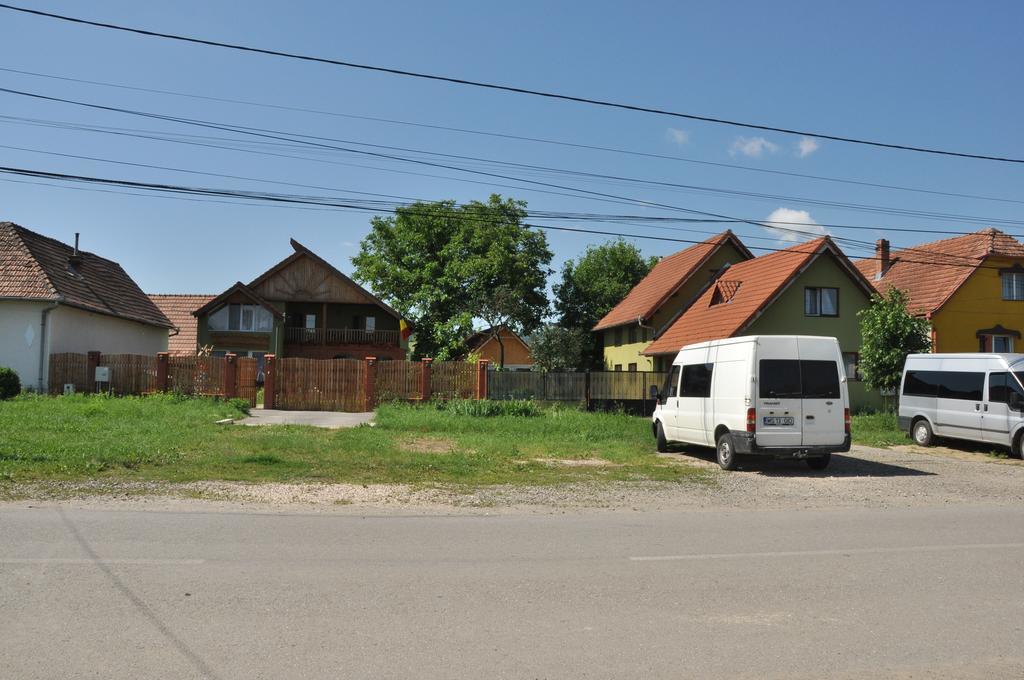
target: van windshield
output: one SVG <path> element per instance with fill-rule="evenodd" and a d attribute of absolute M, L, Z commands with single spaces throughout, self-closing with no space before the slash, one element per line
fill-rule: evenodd
<path fill-rule="evenodd" d="M 759 361 L 759 397 L 770 399 L 795 398 L 820 399 L 840 399 L 839 375 L 836 361 L 822 360 L 780 360 L 764 359 Z"/>

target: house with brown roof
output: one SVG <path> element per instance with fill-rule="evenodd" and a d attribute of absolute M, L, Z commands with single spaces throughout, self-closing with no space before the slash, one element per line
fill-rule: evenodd
<path fill-rule="evenodd" d="M 149 294 L 149 297 L 174 326 L 169 333 L 167 352 L 173 355 L 195 355 L 198 350 L 198 322 L 193 313 L 214 299 L 216 295 L 206 294 Z"/>
<path fill-rule="evenodd" d="M 828 236 L 738 263 L 723 271 L 679 317 L 644 348 L 644 354 L 655 359 L 658 370 L 664 370 L 683 346 L 709 340 L 746 335 L 811 335 L 836 337 L 841 347 L 848 377 L 851 406 L 857 409 L 873 408 L 881 405 L 880 394 L 868 390 L 857 374 L 861 336 L 857 313 L 868 306 L 874 289 L 862 274 Z"/>
<path fill-rule="evenodd" d="M 654 336 L 687 309 L 726 268 L 754 257 L 737 236 L 729 230 L 699 243 L 661 259 L 643 279 L 611 310 L 592 329 L 603 346 L 604 363 L 607 370 L 641 371 L 654 369 L 654 360 L 643 352 Z"/>
<path fill-rule="evenodd" d="M 484 329 L 474 333 L 465 341 L 470 353 L 489 361 L 492 368 L 503 368 L 509 370 L 525 371 L 532 370 L 534 362 L 529 344 L 522 337 L 507 326 L 503 325 L 497 327 Z"/>
<path fill-rule="evenodd" d="M 105 353 L 154 354 L 167 348 L 169 330 L 173 325 L 118 263 L 78 248 L 78 234 L 74 247 L 10 222 L 0 222 L 0 364 L 15 369 L 24 389 L 48 390 L 49 356 L 53 353 L 99 351 Z"/>
<path fill-rule="evenodd" d="M 292 238 L 293 253 L 247 284 L 239 281 L 190 313 L 196 318 L 197 346 L 210 348 L 215 356 L 230 352 L 240 355 L 256 357 L 262 365 L 264 354 L 272 353 L 282 357 L 362 359 L 370 355 L 382 359 L 406 359 L 407 341 L 402 336 L 400 314 L 318 255 Z"/>
<path fill-rule="evenodd" d="M 990 229 L 890 252 L 889 242 L 883 239 L 876 243 L 876 258 L 856 261 L 857 268 L 883 293 L 893 287 L 904 290 L 908 294 L 910 311 L 927 319 L 932 326 L 932 352 L 972 352 L 977 351 L 1024 352 L 1024 244 L 1001 231 Z"/>

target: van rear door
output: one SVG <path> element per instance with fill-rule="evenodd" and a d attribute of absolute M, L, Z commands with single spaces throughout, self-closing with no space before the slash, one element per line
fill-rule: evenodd
<path fill-rule="evenodd" d="M 799 346 L 803 421 L 802 444 L 807 446 L 820 445 L 838 445 L 843 443 L 845 436 L 845 407 L 840 386 L 839 355 L 833 343 L 810 338 L 799 338 Z"/>
<path fill-rule="evenodd" d="M 757 379 L 755 399 L 756 431 L 756 442 L 759 446 L 772 447 L 795 447 L 801 445 L 802 408 L 799 357 L 796 338 L 788 337 L 758 338 L 757 355 Z"/>

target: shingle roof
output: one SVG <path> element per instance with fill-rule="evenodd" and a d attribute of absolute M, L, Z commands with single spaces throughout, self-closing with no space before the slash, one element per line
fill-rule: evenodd
<path fill-rule="evenodd" d="M 891 253 L 889 268 L 880 280 L 874 279 L 879 262 L 873 259 L 858 260 L 854 264 L 881 293 L 893 286 L 906 291 L 910 298 L 909 310 L 918 313 L 931 313 L 940 308 L 984 261 L 988 256 L 1024 258 L 1024 245 L 1012 237 L 998 230 L 990 228 L 965 235 L 924 244 Z"/>
<path fill-rule="evenodd" d="M 734 246 L 748 257 L 754 257 L 731 231 L 726 231 L 707 240 L 661 259 L 643 279 L 610 311 L 592 329 L 596 331 L 652 317 L 666 300 L 689 280 L 716 251 L 727 242 L 732 242 Z"/>
<path fill-rule="evenodd" d="M 216 296 L 207 294 L 149 294 L 149 297 L 171 322 L 179 332 L 168 337 L 168 350 L 171 354 L 186 355 L 193 355 L 197 352 L 198 332 L 198 319 L 191 313 L 211 301 Z"/>
<path fill-rule="evenodd" d="M 709 288 L 663 333 L 644 349 L 644 354 L 673 354 L 686 345 L 736 335 L 752 322 L 756 314 L 776 298 L 797 273 L 823 252 L 830 250 L 845 263 L 847 259 L 829 238 L 825 237 L 733 265 L 727 270 L 729 279 Z M 865 291 L 871 290 L 867 282 L 860 281 Z M 856 270 L 849 266 L 850 274 L 858 278 Z"/>
<path fill-rule="evenodd" d="M 80 252 L 80 263 L 72 269 L 69 258 L 73 253 L 73 247 L 9 222 L 0 222 L 0 298 L 50 300 L 89 311 L 127 319 L 159 327 L 169 328 L 173 325 L 117 263 L 85 251 Z"/>

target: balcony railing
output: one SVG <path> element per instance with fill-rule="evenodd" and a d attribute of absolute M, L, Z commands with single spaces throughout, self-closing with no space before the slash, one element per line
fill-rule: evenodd
<path fill-rule="evenodd" d="M 384 345 L 395 346 L 399 345 L 399 331 L 393 330 L 377 330 L 318 328 L 311 329 L 303 328 L 285 327 L 285 342 L 290 344 L 313 345 L 341 345 L 348 344 L 371 345 Z"/>

